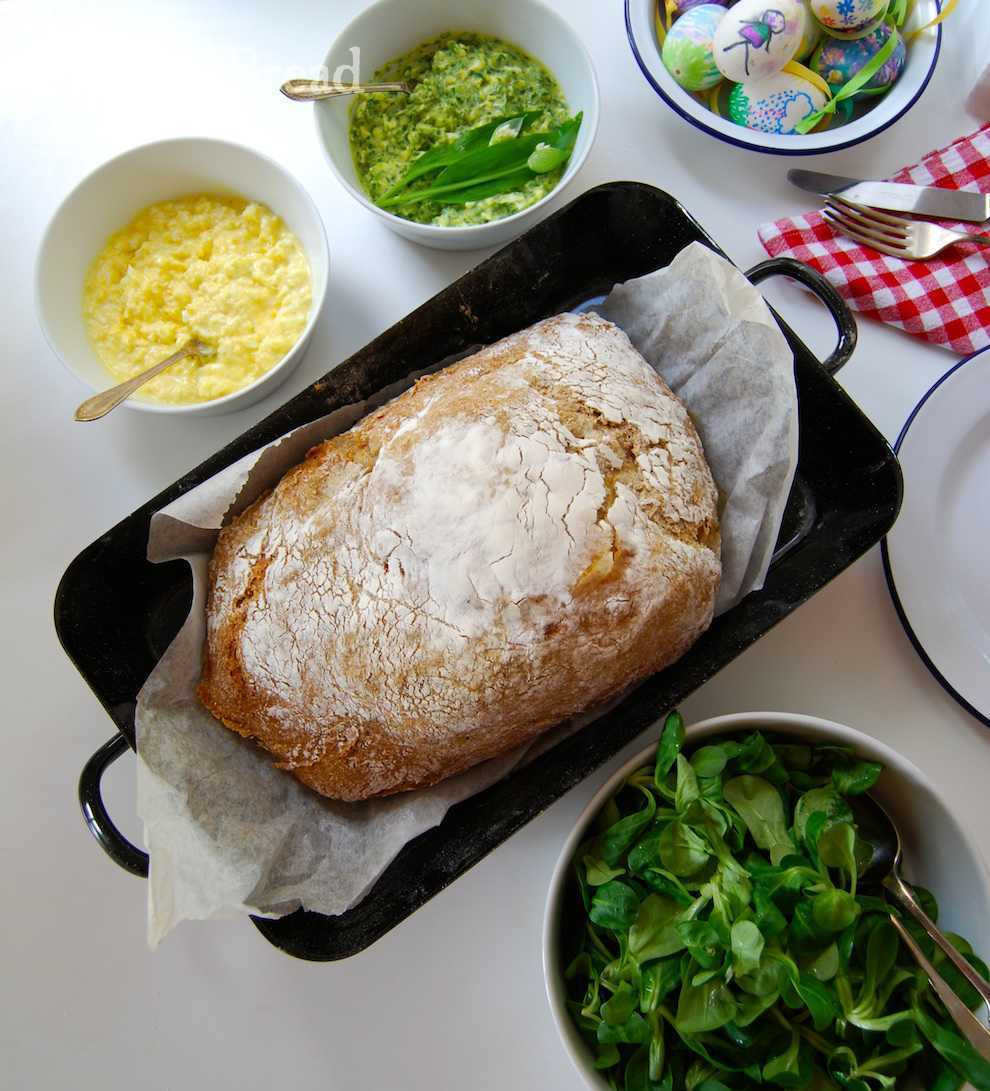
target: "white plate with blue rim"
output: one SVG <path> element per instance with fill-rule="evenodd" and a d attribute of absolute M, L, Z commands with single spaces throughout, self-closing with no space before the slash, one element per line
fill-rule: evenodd
<path fill-rule="evenodd" d="M 882 545 L 884 571 L 899 618 L 921 658 L 944 688 L 979 720 L 990 727 L 990 579 L 986 578 L 990 533 L 990 348 L 962 360 L 936 382 L 912 411 L 894 447 L 904 475 L 904 500 L 898 519 Z"/>

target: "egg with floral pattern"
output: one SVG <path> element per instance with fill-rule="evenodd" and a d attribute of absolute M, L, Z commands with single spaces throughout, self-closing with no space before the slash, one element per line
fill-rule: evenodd
<path fill-rule="evenodd" d="M 798 75 L 781 71 L 763 80 L 734 86 L 728 99 L 728 113 L 732 121 L 755 131 L 779 135 L 794 135 L 799 122 L 825 105 L 826 95 L 817 85 Z"/>
<path fill-rule="evenodd" d="M 827 29 L 849 32 L 854 32 L 869 25 L 874 19 L 881 18 L 887 9 L 889 0 L 810 0 L 811 11 L 820 24 Z"/>
<path fill-rule="evenodd" d="M 809 67 L 820 75 L 834 89 L 844 85 L 872 59 L 881 50 L 892 34 L 898 39 L 893 51 L 880 68 L 858 93 L 859 95 L 884 92 L 897 80 L 903 69 L 906 56 L 905 43 L 897 30 L 884 23 L 868 35 L 860 38 L 842 40 L 826 37 L 820 45 L 809 63 Z"/>
<path fill-rule="evenodd" d="M 713 37 L 720 22 L 726 15 L 726 9 L 719 4 L 707 3 L 692 8 L 679 17 L 668 30 L 661 52 L 663 64 L 677 83 L 686 90 L 697 91 L 709 89 L 719 83 L 722 76 L 715 64 L 713 53 Z"/>
<path fill-rule="evenodd" d="M 779 71 L 794 57 L 803 36 L 807 14 L 800 0 L 740 0 L 719 24 L 713 40 L 715 63 L 723 75 L 734 82 L 747 82 L 764 79 Z"/>

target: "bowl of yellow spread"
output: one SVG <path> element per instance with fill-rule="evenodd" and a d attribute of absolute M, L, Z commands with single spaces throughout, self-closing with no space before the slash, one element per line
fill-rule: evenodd
<path fill-rule="evenodd" d="M 598 125 L 598 89 L 592 62 L 580 38 L 565 20 L 537 0 L 417 0 L 379 0 L 345 27 L 327 54 L 322 75 L 337 82 L 407 82 L 411 94 L 372 94 L 322 101 L 314 105 L 318 136 L 333 172 L 355 198 L 394 231 L 417 242 L 443 249 L 470 249 L 505 243 L 531 224 L 540 210 L 573 179 L 591 148 Z"/>
<path fill-rule="evenodd" d="M 210 353 L 183 359 L 144 385 L 123 404 L 149 412 L 218 413 L 246 407 L 272 391 L 301 360 L 326 295 L 329 261 L 325 232 L 317 209 L 303 187 L 283 167 L 246 147 L 216 140 L 191 138 L 164 141 L 136 148 L 105 164 L 79 184 L 58 209 L 42 242 L 36 269 L 36 300 L 40 322 L 50 345 L 70 371 L 96 391 L 137 375 L 194 339 L 207 343 Z"/>

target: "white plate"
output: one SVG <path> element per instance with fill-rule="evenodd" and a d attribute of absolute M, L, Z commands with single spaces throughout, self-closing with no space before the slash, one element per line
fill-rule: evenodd
<path fill-rule="evenodd" d="M 888 584 L 903 625 L 925 663 L 942 685 L 976 717 L 990 727 L 990 582 L 987 578 L 988 542 L 990 538 L 990 350 L 982 350 L 953 367 L 926 394 L 912 412 L 895 445 L 904 476 L 904 500 L 899 517 L 882 546 Z"/>

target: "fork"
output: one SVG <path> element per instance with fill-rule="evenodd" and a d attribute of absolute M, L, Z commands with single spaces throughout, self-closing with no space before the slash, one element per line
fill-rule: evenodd
<path fill-rule="evenodd" d="M 896 257 L 916 260 L 934 257 L 948 247 L 960 242 L 970 242 L 990 247 L 990 236 L 972 234 L 946 229 L 926 222 L 914 221 L 880 212 L 875 209 L 848 201 L 836 195 L 827 198 L 823 216 L 831 226 L 851 239 L 882 253 Z"/>

